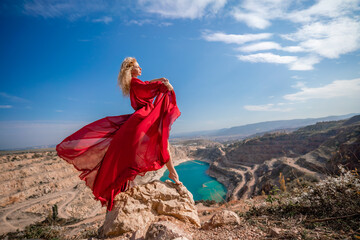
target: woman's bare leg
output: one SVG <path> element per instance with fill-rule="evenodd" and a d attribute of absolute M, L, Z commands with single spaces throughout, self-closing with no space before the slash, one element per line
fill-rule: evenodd
<path fill-rule="evenodd" d="M 170 157 L 169 161 L 166 164 L 167 167 L 169 171 L 169 178 L 175 181 L 176 184 L 181 184 L 183 183 L 179 181 L 179 178 L 177 173 L 175 169 L 173 164 L 172 159 L 170 152 L 170 146 L 168 141 L 168 150 Z"/>

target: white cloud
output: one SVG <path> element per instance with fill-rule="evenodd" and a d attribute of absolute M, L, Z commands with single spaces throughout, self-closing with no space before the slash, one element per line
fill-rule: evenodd
<path fill-rule="evenodd" d="M 348 53 L 353 52 L 360 49 L 360 21 L 353 19 L 344 17 L 333 20 L 326 23 L 318 22 L 313 22 L 300 27 L 297 32 L 281 35 L 285 39 L 296 42 L 298 45 L 289 46 L 283 47 L 278 43 L 270 41 L 258 42 L 237 48 L 238 51 L 249 52 L 277 50 L 295 53 L 302 52 L 308 54 L 302 57 L 294 56 L 281 56 L 270 52 L 247 55 L 238 55 L 239 60 L 253 62 L 262 62 L 288 64 L 290 70 L 304 71 L 313 70 L 315 64 L 319 63 L 324 58 L 338 58 L 342 55 Z M 208 41 L 221 41 L 225 43 L 229 43 L 242 44 L 251 41 L 266 39 L 272 37 L 271 33 L 249 34 L 238 35 L 232 34 L 227 34 L 220 32 L 203 34 L 204 39 Z"/>
<path fill-rule="evenodd" d="M 320 87 L 316 87 L 312 88 L 306 86 L 304 82 L 298 82 L 291 87 L 298 89 L 298 92 L 291 94 L 284 95 L 283 98 L 288 102 L 271 103 L 260 105 L 245 105 L 244 108 L 249 111 L 285 112 L 289 112 L 295 110 L 295 108 L 289 106 L 303 102 L 303 104 L 306 100 L 315 99 L 335 99 L 331 101 L 326 101 L 333 106 L 337 105 L 337 109 L 342 103 L 347 105 L 343 108 L 348 108 L 348 111 L 355 111 L 350 109 L 355 109 L 353 104 L 359 103 L 360 97 L 360 78 L 349 80 L 336 80 L 329 84 Z M 327 106 L 323 106 L 323 108 L 329 107 L 328 103 Z M 354 106 L 358 109 L 358 104 Z M 347 112 L 345 110 L 344 114 Z"/>
<path fill-rule="evenodd" d="M 174 24 L 170 22 L 162 22 L 157 25 L 161 27 L 166 27 L 171 26 Z"/>
<path fill-rule="evenodd" d="M 245 46 L 238 48 L 239 51 L 248 52 L 260 51 L 265 50 L 278 49 L 282 49 L 280 45 L 278 43 L 272 42 L 258 42 L 260 43 L 256 43 Z"/>
<path fill-rule="evenodd" d="M 207 41 L 212 41 L 223 42 L 229 44 L 233 43 L 236 44 L 242 44 L 247 42 L 265 39 L 269 38 L 273 35 L 269 33 L 251 34 L 242 34 L 244 35 L 236 34 L 226 34 L 222 32 L 217 32 L 213 33 L 207 32 L 203 32 L 203 33 L 202 37 Z"/>
<path fill-rule="evenodd" d="M 292 101 L 302 101 L 312 99 L 327 99 L 339 97 L 355 97 L 360 98 L 360 78 L 356 79 L 348 80 L 337 80 L 327 85 L 321 87 L 313 88 L 306 87 L 305 85 L 300 86 L 300 91 L 296 93 L 284 95 L 284 99 Z"/>
<path fill-rule="evenodd" d="M 66 1 L 55 1 L 51 2 L 39 0 L 35 0 L 31 1 L 26 1 L 24 5 L 24 12 L 30 15 L 36 15 L 41 16 L 45 18 L 51 18 L 63 16 L 64 12 L 70 12 L 74 10 L 74 6 L 70 1 L 64 2 Z"/>
<path fill-rule="evenodd" d="M 115 1 L 99 0 L 24 0 L 24 7 L 23 12 L 26 14 L 36 16 L 41 16 L 45 18 L 58 18 L 63 17 L 73 21 L 83 17 L 90 18 L 93 13 L 101 13 L 107 15 L 121 15 L 130 8 L 133 10 L 150 13 L 156 14 L 166 18 L 187 18 L 194 19 L 199 18 L 217 13 L 224 7 L 228 0 L 147 0 L 125 1 L 119 0 Z M 107 17 L 94 19 L 100 22 L 109 23 L 111 20 Z"/>
<path fill-rule="evenodd" d="M 297 60 L 290 64 L 289 70 L 295 70 L 304 71 L 311 70 L 315 67 L 312 66 L 320 62 L 321 59 L 318 57 L 314 55 L 313 56 L 309 56 L 300 58 L 297 58 Z"/>
<path fill-rule="evenodd" d="M 244 22 L 250 27 L 261 29 L 271 26 L 271 21 L 276 19 L 292 21 L 293 22 L 309 23 L 325 19 L 333 19 L 354 14 L 356 16 L 355 11 L 359 10 L 359 0 L 319 0 L 311 6 L 304 8 L 304 4 L 300 1 L 292 0 L 259 0 L 255 1 L 251 0 L 245 0 L 238 6 L 234 7 L 231 13 L 234 18 L 239 21 Z M 301 9 L 299 10 L 289 10 L 291 9 Z"/>
<path fill-rule="evenodd" d="M 248 56 L 240 55 L 239 59 L 262 59 L 257 62 L 264 62 L 282 63 L 287 62 L 290 70 L 305 71 L 314 69 L 314 65 L 318 63 L 325 58 L 336 59 L 342 55 L 356 51 L 360 49 L 360 35 L 359 0 L 320 0 L 314 1 L 282 0 L 245 0 L 225 7 L 227 0 L 139 0 L 131 2 L 98 0 L 54 0 L 50 1 L 44 0 L 24 0 L 24 13 L 31 15 L 47 18 L 65 17 L 72 21 L 83 17 L 91 21 L 108 23 L 113 21 L 112 15 L 120 15 L 131 7 L 138 11 L 151 13 L 164 18 L 183 18 L 196 19 L 223 11 L 226 15 L 229 10 L 231 15 L 237 20 L 244 23 L 253 28 L 264 29 L 270 26 L 274 20 L 290 22 L 292 31 L 281 35 L 285 39 L 293 42 L 288 44 L 267 40 L 275 34 L 269 33 L 241 34 L 228 34 L 221 32 L 203 32 L 202 37 L 207 41 L 214 41 L 240 45 L 256 41 L 266 40 L 237 48 L 243 52 L 252 52 L 278 50 L 294 54 L 302 53 L 307 55 L 287 56 L 282 56 L 271 53 L 276 56 Z M 143 25 L 149 23 L 161 26 L 168 26 L 172 24 L 154 19 L 145 19 L 141 17 L 137 20 L 133 19 L 128 21 L 129 24 Z M 106 17 L 93 19 L 100 14 Z"/>
<path fill-rule="evenodd" d="M 291 78 L 299 80 L 300 79 L 301 79 L 303 78 L 297 75 L 295 75 L 291 77 Z"/>
<path fill-rule="evenodd" d="M 310 23 L 303 26 L 296 32 L 288 34 L 283 34 L 282 37 L 288 40 L 299 43 L 297 46 L 293 46 L 281 47 L 277 42 L 261 42 L 238 48 L 238 50 L 245 52 L 249 52 L 274 49 L 275 50 L 280 50 L 294 53 L 301 52 L 306 52 L 311 54 L 314 56 L 304 58 L 307 63 L 311 58 L 314 63 L 312 65 L 319 62 L 320 58 L 315 56 L 315 54 L 327 58 L 338 58 L 340 55 L 355 51 L 360 49 L 360 21 L 343 17 L 345 18 L 339 18 L 325 23 L 317 22 Z M 293 69 L 298 69 L 297 64 Z M 307 69 L 312 69 L 312 67 L 307 67 Z"/>
<path fill-rule="evenodd" d="M 285 108 L 277 107 L 275 106 L 277 105 L 269 103 L 271 104 L 259 105 L 245 105 L 244 108 L 249 111 L 273 111 L 286 112 L 294 110 L 291 108 Z M 277 106 L 281 106 L 286 105 L 283 103 L 278 103 Z"/>
<path fill-rule="evenodd" d="M 246 13 L 238 9 L 234 9 L 236 10 L 233 10 L 232 14 L 236 20 L 240 21 L 244 21 L 247 25 L 254 28 L 263 29 L 269 26 L 270 26 L 270 21 L 265 18 L 254 13 Z"/>
<path fill-rule="evenodd" d="M 282 35 L 286 39 L 299 42 L 299 47 L 305 51 L 314 53 L 327 58 L 338 58 L 340 55 L 358 50 L 360 47 L 360 21 L 345 17 L 343 18 L 336 19 L 326 23 L 318 22 L 310 23 L 303 26 L 296 32 L 294 33 Z"/>
<path fill-rule="evenodd" d="M 239 55 L 237 56 L 239 60 L 251 62 L 261 62 L 272 63 L 287 64 L 292 63 L 297 61 L 297 57 L 295 56 L 282 56 L 271 53 L 256 53 L 258 54 L 244 55 Z"/>
<path fill-rule="evenodd" d="M 30 15 L 37 16 L 41 16 L 45 18 L 53 18 L 64 17 L 72 21 L 89 15 L 93 13 L 103 12 L 107 12 L 111 7 L 107 1 L 101 0 L 82 0 L 78 1 L 70 0 L 54 0 L 50 1 L 46 0 L 25 0 L 24 7 L 24 13 Z"/>
<path fill-rule="evenodd" d="M 0 105 L 0 109 L 8 109 L 14 107 L 11 105 Z"/>
<path fill-rule="evenodd" d="M 237 48 L 237 50 L 245 52 L 252 52 L 266 50 L 272 50 L 272 49 L 276 50 L 280 50 L 288 52 L 294 52 L 292 53 L 298 52 L 302 52 L 306 51 L 305 49 L 299 46 L 291 46 L 283 47 L 279 44 L 275 42 L 267 41 L 263 42 L 260 42 L 252 44 L 247 45 L 242 47 Z"/>
<path fill-rule="evenodd" d="M 285 21 L 291 21 L 300 25 L 295 32 L 279 35 L 285 39 L 294 42 L 290 45 L 286 46 L 282 46 L 278 42 L 270 41 L 258 42 L 243 46 L 238 47 L 237 50 L 244 52 L 251 52 L 268 51 L 256 54 L 246 55 L 238 55 L 239 60 L 253 62 L 262 62 L 288 64 L 289 70 L 304 71 L 313 70 L 315 65 L 325 58 L 335 59 L 349 53 L 354 52 L 360 49 L 360 18 L 356 15 L 355 11 L 360 9 L 359 4 L 360 0 L 346 0 L 342 1 L 336 0 L 320 0 L 309 6 L 304 7 L 303 3 L 296 1 L 274 0 L 261 0 L 257 1 L 245 0 L 240 6 L 234 7 L 232 13 L 235 18 L 244 22 L 250 26 L 262 29 L 270 25 L 272 20 L 279 19 Z M 235 43 L 240 45 L 248 42 L 237 36 L 249 36 L 250 34 L 237 35 L 218 32 L 202 36 L 209 41 L 221 41 L 227 43 Z M 270 52 L 272 50 L 288 52 L 296 55 L 292 56 L 284 56 Z M 250 41 L 256 41 L 268 39 L 273 36 L 270 32 L 266 37 L 259 39 L 253 39 Z M 295 53 L 302 53 L 306 55 L 300 56 Z M 291 11 L 288 9 L 301 9 Z M 258 33 L 259 36 L 264 33 Z M 304 16 L 301 21 L 299 19 Z"/>
<path fill-rule="evenodd" d="M 171 22 L 163 22 L 157 23 L 159 22 L 149 19 L 141 19 L 137 20 L 133 19 L 129 21 L 128 20 L 127 24 L 132 25 L 132 24 L 136 25 L 141 26 L 145 25 L 150 24 L 156 25 L 162 27 L 167 27 L 173 25 Z"/>
<path fill-rule="evenodd" d="M 265 53 L 261 53 L 246 55 L 238 55 L 237 58 L 242 61 L 257 63 L 260 62 L 265 63 L 286 64 L 287 64 L 290 70 L 295 70 L 302 71 L 311 70 L 313 69 L 313 65 L 319 62 L 320 60 L 321 59 L 315 56 L 310 56 L 299 58 L 296 56 L 283 56 L 275 54 L 268 52 Z"/>
<path fill-rule="evenodd" d="M 244 0 L 240 6 L 234 8 L 231 14 L 236 20 L 245 22 L 248 26 L 254 28 L 263 29 L 271 25 L 271 20 L 275 18 L 280 18 L 284 16 L 284 12 L 288 7 L 291 1 L 285 0 L 259 0 L 255 1 L 251 0 Z"/>
<path fill-rule="evenodd" d="M 319 20 L 323 18 L 335 18 L 344 16 L 349 15 L 353 12 L 359 9 L 359 0 L 320 0 L 310 7 L 302 10 L 290 12 L 287 14 L 287 18 L 292 21 L 297 22 L 306 22 L 315 21 Z"/>
<path fill-rule="evenodd" d="M 113 21 L 112 17 L 106 16 L 104 16 L 104 17 L 91 20 L 94 22 L 102 22 L 106 24 L 107 24 Z"/>
<path fill-rule="evenodd" d="M 262 105 L 245 105 L 244 108 L 249 111 L 270 111 L 287 112 L 292 111 L 295 109 L 288 106 L 295 104 L 307 101 L 313 99 L 329 99 L 327 106 L 325 107 L 333 106 L 337 105 L 337 109 L 341 104 L 345 104 L 344 107 L 350 109 L 358 108 L 358 104 L 360 100 L 360 78 L 349 80 L 336 80 L 329 84 L 319 87 L 307 87 L 304 82 L 298 82 L 291 87 L 298 89 L 298 92 L 291 94 L 287 94 L 283 96 L 284 99 L 289 101 L 287 102 L 280 102 L 275 104 L 271 103 Z M 355 111 L 353 110 L 347 110 L 350 111 Z M 331 101 L 330 99 L 335 99 Z"/>
<path fill-rule="evenodd" d="M 200 18 L 206 15 L 211 14 L 217 13 L 226 4 L 227 0 L 137 0 L 141 6 L 142 10 L 146 11 L 146 12 L 158 14 L 163 17 L 172 18 L 188 18 L 193 19 Z"/>
<path fill-rule="evenodd" d="M 333 59 L 338 58 L 342 55 L 356 51 L 360 49 L 360 21 L 358 15 L 360 0 L 319 0 L 312 4 L 294 0 L 261 0 L 255 1 L 249 0 L 245 0 L 237 6 L 233 7 L 231 14 L 235 19 L 244 23 L 253 28 L 264 29 L 272 24 L 272 20 L 278 20 L 292 22 L 298 24 L 298 28 L 295 32 L 281 35 L 285 39 L 295 42 L 295 44 L 282 47 L 279 43 L 273 42 L 263 42 L 241 47 L 237 49 L 244 52 L 251 52 L 269 50 L 279 50 L 294 53 L 304 53 L 309 55 L 300 57 L 289 66 L 289 70 L 312 70 L 315 64 L 319 63 L 324 58 L 329 58 Z M 248 57 L 241 57 L 241 59 L 255 57 L 251 56 Z"/>
<path fill-rule="evenodd" d="M 297 82 L 296 84 L 291 86 L 291 87 L 295 88 L 299 88 L 300 89 L 304 87 L 305 87 L 305 82 Z"/>
<path fill-rule="evenodd" d="M 300 46 L 288 46 L 286 47 L 282 47 L 281 50 L 289 52 L 293 52 L 294 53 L 299 52 L 303 52 L 306 50 L 304 49 Z"/>
<path fill-rule="evenodd" d="M 23 98 L 8 94 L 4 92 L 0 92 L 0 97 L 1 97 L 7 100 L 14 102 L 24 103 L 28 103 L 30 101 L 28 100 Z"/>
<path fill-rule="evenodd" d="M 152 24 L 153 22 L 153 21 L 149 19 L 145 19 L 137 20 L 133 19 L 133 20 L 128 21 L 128 24 L 132 25 L 130 24 L 132 24 L 140 26 L 143 26 L 145 24 Z"/>

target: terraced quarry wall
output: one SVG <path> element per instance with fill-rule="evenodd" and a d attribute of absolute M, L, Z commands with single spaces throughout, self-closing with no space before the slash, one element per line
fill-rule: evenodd
<path fill-rule="evenodd" d="M 327 122 L 322 122 L 302 128 L 290 133 L 273 133 L 220 146 L 203 148 L 193 152 L 193 157 L 205 159 L 211 163 L 208 173 L 226 186 L 228 190 L 227 196 L 227 200 L 246 198 L 263 193 L 267 194 L 276 186 L 280 187 L 279 180 L 280 172 L 289 186 L 294 186 L 303 182 L 315 182 L 328 174 L 336 174 L 337 164 L 341 163 L 351 169 L 360 168 L 360 117 L 356 116 L 347 120 Z"/>

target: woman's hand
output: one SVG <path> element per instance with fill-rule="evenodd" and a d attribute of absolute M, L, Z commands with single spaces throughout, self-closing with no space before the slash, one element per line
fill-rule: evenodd
<path fill-rule="evenodd" d="M 170 84 L 168 79 L 166 78 L 159 78 L 158 80 L 162 82 L 168 89 L 169 91 L 173 91 L 173 86 Z"/>
<path fill-rule="evenodd" d="M 154 79 L 149 82 L 158 81 L 160 81 L 167 87 L 169 91 L 172 91 L 173 89 L 172 85 L 170 84 L 168 79 L 166 78 L 157 78 L 159 79 Z"/>
<path fill-rule="evenodd" d="M 168 82 L 163 82 L 163 84 L 167 87 L 169 91 L 173 91 L 173 86 Z"/>
<path fill-rule="evenodd" d="M 168 82 L 170 81 L 166 78 L 159 78 L 159 82 L 160 81 L 164 83 Z"/>
<path fill-rule="evenodd" d="M 156 78 L 158 79 L 153 79 L 148 82 L 150 82 L 161 81 L 163 83 L 168 82 L 170 81 L 166 78 Z"/>

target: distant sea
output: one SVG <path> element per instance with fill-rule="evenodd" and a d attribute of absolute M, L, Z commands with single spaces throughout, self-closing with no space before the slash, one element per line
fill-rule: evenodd
<path fill-rule="evenodd" d="M 209 168 L 209 164 L 205 162 L 195 160 L 193 161 L 189 161 L 182 163 L 175 167 L 176 170 L 179 176 L 180 180 L 193 195 L 194 200 L 214 200 L 219 202 L 225 199 L 226 193 L 226 188 L 219 182 L 215 179 L 206 174 L 206 170 Z M 160 180 L 163 181 L 167 180 L 169 172 L 166 170 L 163 176 Z"/>

